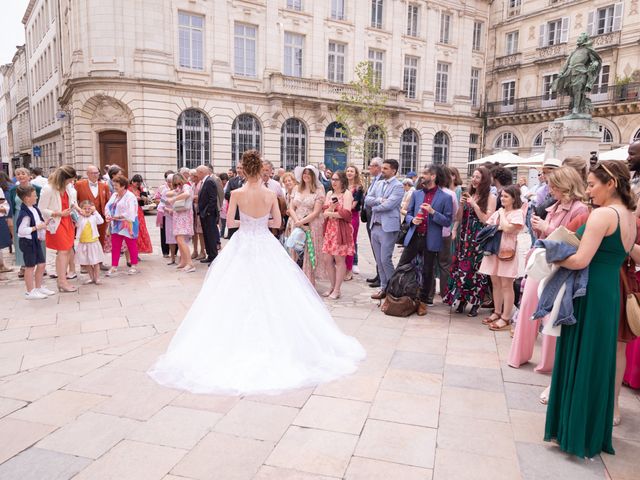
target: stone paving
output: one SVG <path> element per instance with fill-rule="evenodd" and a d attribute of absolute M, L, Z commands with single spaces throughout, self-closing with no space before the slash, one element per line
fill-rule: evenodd
<path fill-rule="evenodd" d="M 342 478 L 351 480 L 568 479 L 637 480 L 640 467 L 640 394 L 624 387 L 622 397 L 623 424 L 614 430 L 616 454 L 581 461 L 561 453 L 555 445 L 542 442 L 545 409 L 537 397 L 550 378 L 534 373 L 530 364 L 516 371 L 504 364 L 510 343 L 508 332 L 492 333 L 474 319 L 449 313 L 448 307 L 435 306 L 426 317 L 393 318 L 381 314 L 363 279 L 374 270 L 365 237 L 361 236 L 361 275 L 345 284 L 342 300 L 327 303 L 340 327 L 360 340 L 369 354 L 355 375 L 321 386 L 275 396 L 229 397 L 191 394 L 158 386 L 144 373 L 164 349 L 201 285 L 206 269 L 200 265 L 196 274 L 176 273 L 159 254 L 144 257 L 141 275 L 105 279 L 102 286 L 82 286 L 77 294 L 60 294 L 45 301 L 23 301 L 23 287 L 14 274 L 0 285 L 0 480 L 91 479 L 130 479 L 313 480 Z"/>

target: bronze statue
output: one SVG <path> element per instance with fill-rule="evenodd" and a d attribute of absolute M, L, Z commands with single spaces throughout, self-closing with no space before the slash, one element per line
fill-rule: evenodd
<path fill-rule="evenodd" d="M 582 33 L 577 40 L 577 47 L 569 56 L 557 79 L 553 83 L 552 90 L 571 97 L 570 108 L 570 114 L 566 118 L 591 118 L 592 103 L 587 95 L 592 89 L 598 78 L 602 63 L 602 59 L 593 48 L 588 34 Z"/>

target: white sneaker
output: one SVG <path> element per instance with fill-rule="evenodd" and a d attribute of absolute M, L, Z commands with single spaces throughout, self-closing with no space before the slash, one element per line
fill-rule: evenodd
<path fill-rule="evenodd" d="M 45 294 L 41 293 L 36 289 L 35 288 L 30 292 L 25 293 L 25 299 L 30 300 L 36 300 L 49 298 Z"/>
<path fill-rule="evenodd" d="M 117 276 L 118 272 L 117 268 L 113 268 L 112 266 L 112 268 L 108 270 L 105 274 L 105 276 L 110 277 L 112 277 Z"/>
<path fill-rule="evenodd" d="M 35 290 L 37 290 L 41 293 L 47 296 L 50 296 L 55 295 L 55 292 L 51 290 L 44 286 L 42 286 L 38 289 Z"/>
<path fill-rule="evenodd" d="M 359 269 L 357 265 L 353 265 L 352 269 L 352 273 L 358 275 L 356 274 L 360 274 L 360 273 Z"/>

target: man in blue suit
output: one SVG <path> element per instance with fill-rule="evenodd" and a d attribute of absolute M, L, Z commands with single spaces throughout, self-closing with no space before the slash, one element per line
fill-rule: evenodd
<path fill-rule="evenodd" d="M 400 225 L 400 206 L 404 193 L 403 185 L 396 177 L 399 166 L 398 161 L 393 159 L 383 160 L 380 178 L 367 193 L 365 200 L 365 208 L 371 208 L 371 242 L 380 278 L 380 291 L 372 295 L 372 299 L 381 299 L 386 296 L 385 291 L 388 282 L 394 270 L 392 256 Z"/>
<path fill-rule="evenodd" d="M 427 300 L 434 273 L 434 264 L 442 245 L 442 229 L 451 225 L 453 213 L 452 198 L 439 187 L 445 177 L 441 166 L 432 165 L 424 170 L 422 177 L 424 181 L 422 189 L 414 192 L 407 208 L 406 222 L 411 224 L 404 241 L 405 248 L 399 262 L 399 266 L 409 263 L 418 255 L 423 255 L 423 276 L 420 294 L 420 302 L 417 313 L 419 315 L 427 315 Z"/>

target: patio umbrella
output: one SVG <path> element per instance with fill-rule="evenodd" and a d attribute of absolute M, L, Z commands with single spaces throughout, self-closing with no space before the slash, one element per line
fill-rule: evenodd
<path fill-rule="evenodd" d="M 600 152 L 598 155 L 598 160 L 615 160 L 626 161 L 628 157 L 628 145 L 604 152 Z"/>
<path fill-rule="evenodd" d="M 468 163 L 471 165 L 477 165 L 482 164 L 486 162 L 495 163 L 506 164 L 510 164 L 520 162 L 524 159 L 518 156 L 507 150 L 503 150 L 499 152 L 476 160 Z"/>

